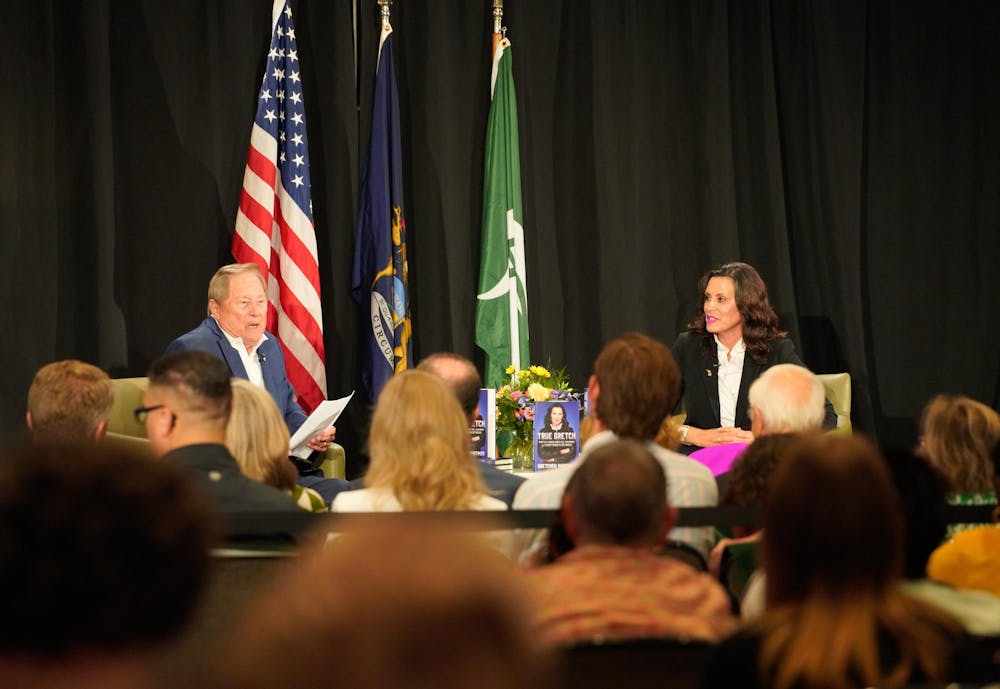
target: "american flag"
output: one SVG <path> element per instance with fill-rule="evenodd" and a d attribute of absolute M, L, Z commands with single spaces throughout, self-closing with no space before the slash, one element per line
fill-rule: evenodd
<path fill-rule="evenodd" d="M 308 148 L 299 61 L 291 8 L 287 0 L 274 0 L 272 16 L 272 33 L 266 68 L 259 94 L 231 252 L 238 262 L 255 262 L 267 278 L 268 308 L 267 330 L 276 335 L 283 349 L 288 378 L 298 395 L 300 403 L 308 413 L 326 397 L 326 380 L 317 250 L 311 202 Z"/>

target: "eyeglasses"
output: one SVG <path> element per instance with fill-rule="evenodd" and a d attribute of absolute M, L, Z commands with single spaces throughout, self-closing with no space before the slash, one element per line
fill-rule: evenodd
<path fill-rule="evenodd" d="M 167 405 L 159 404 L 158 405 L 146 406 L 133 409 L 133 415 L 137 423 L 144 424 L 150 411 L 151 412 L 165 407 Z"/>

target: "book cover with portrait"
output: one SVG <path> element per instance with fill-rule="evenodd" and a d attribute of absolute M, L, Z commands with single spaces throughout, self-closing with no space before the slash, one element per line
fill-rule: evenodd
<path fill-rule="evenodd" d="M 479 461 L 490 464 L 495 464 L 496 458 L 496 391 L 492 389 L 480 389 L 479 402 L 474 416 L 469 428 L 471 451 L 473 457 Z"/>
<path fill-rule="evenodd" d="M 572 399 L 567 401 L 539 402 L 534 405 L 534 460 L 535 472 L 558 467 L 574 460 L 578 454 L 578 433 L 580 417 L 580 404 Z"/>

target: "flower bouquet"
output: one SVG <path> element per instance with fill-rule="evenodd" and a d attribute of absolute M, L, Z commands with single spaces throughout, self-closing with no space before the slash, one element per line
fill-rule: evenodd
<path fill-rule="evenodd" d="M 553 373 L 543 366 L 532 365 L 527 369 L 517 370 L 511 365 L 505 370 L 511 377 L 510 383 L 499 388 L 496 395 L 497 431 L 497 451 L 502 456 L 512 458 L 514 471 L 533 471 L 533 436 L 534 406 L 536 402 L 580 400 L 580 396 L 570 387 L 565 368 Z"/>

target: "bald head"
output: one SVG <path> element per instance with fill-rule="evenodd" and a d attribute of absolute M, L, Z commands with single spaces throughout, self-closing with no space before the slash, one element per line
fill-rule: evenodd
<path fill-rule="evenodd" d="M 823 386 L 817 376 L 804 367 L 791 364 L 780 364 L 767 369 L 749 388 L 749 402 L 752 413 L 752 430 L 755 436 L 777 433 L 807 432 L 818 430 L 823 426 L 825 395 Z"/>
<path fill-rule="evenodd" d="M 634 441 L 620 440 L 602 446 L 590 453 L 570 478 L 562 501 L 562 515 L 569 536 L 578 546 L 594 544 L 647 548 L 662 544 L 672 524 L 674 513 L 668 505 L 666 497 L 667 478 L 661 465 L 644 446 Z"/>
<path fill-rule="evenodd" d="M 457 354 L 445 352 L 431 354 L 421 361 L 417 368 L 441 379 L 456 396 L 466 417 L 471 421 L 474 415 L 479 399 L 479 392 L 482 386 L 481 378 L 474 364 L 469 360 Z"/>

